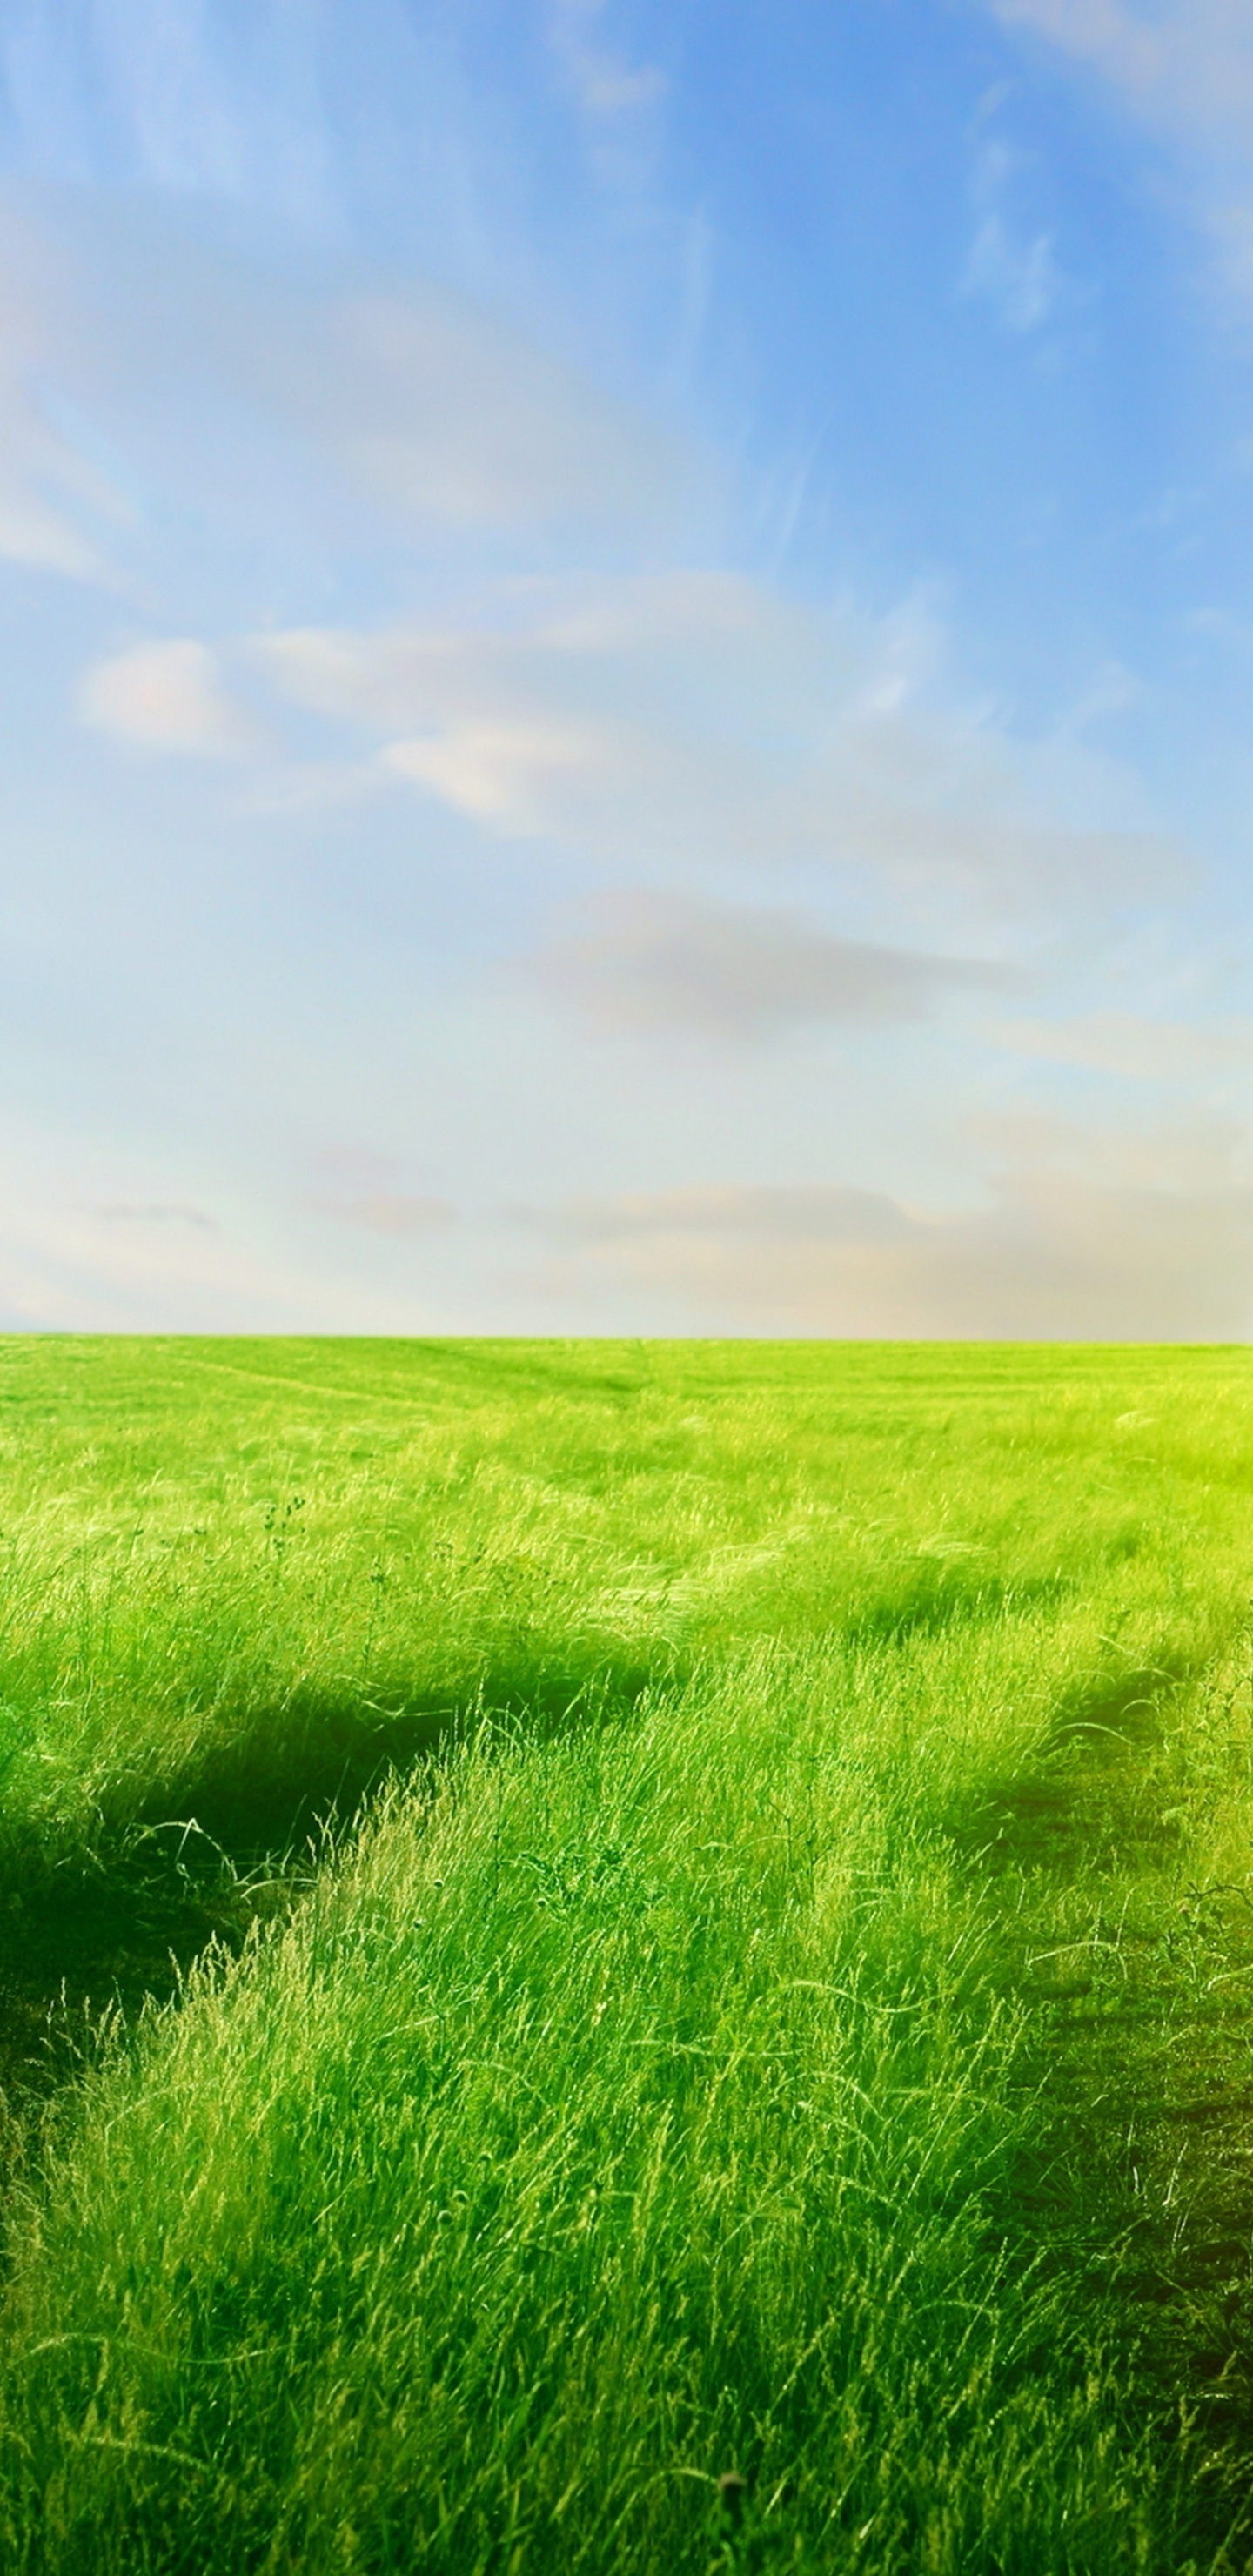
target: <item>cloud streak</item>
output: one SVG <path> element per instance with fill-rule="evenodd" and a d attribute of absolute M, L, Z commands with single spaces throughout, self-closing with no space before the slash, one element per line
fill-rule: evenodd
<path fill-rule="evenodd" d="M 938 1213 L 911 1211 L 884 1194 L 817 1186 L 688 1189 L 571 1205 L 548 1216 L 555 1282 L 588 1277 L 652 1296 L 664 1312 L 677 1298 L 713 1328 L 859 1338 L 1238 1340 L 1253 1331 L 1253 1187 L 1234 1179 L 1196 1187 L 1039 1164 L 1007 1172 L 989 1205 Z"/>
<path fill-rule="evenodd" d="M 590 927 L 552 940 L 520 964 L 524 978 L 543 994 L 572 1006 L 602 1031 L 694 1033 L 739 1043 L 764 1042 L 805 1026 L 825 1024 L 861 1029 L 921 1020 L 958 995 L 1001 992 L 1014 980 L 1001 965 L 913 952 L 837 936 L 803 913 L 639 890 L 604 894 L 589 904 Z"/>

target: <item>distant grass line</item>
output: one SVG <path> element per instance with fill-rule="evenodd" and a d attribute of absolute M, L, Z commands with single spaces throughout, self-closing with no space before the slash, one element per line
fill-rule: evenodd
<path fill-rule="evenodd" d="M 1248 2046 L 1253 1954 L 1250 1605 L 1253 1565 L 1253 1363 L 1246 1354 L 642 1345 L 264 1345 L 219 1363 L 229 1392 L 192 1400 L 198 1345 L 8 1344 L 0 1378 L 0 1544 L 8 1551 L 0 1687 L 12 1751 L 0 1843 L 12 1925 L 38 1914 L 52 2001 L 58 1891 L 79 1994 L 127 2007 L 112 2039 L 54 2094 L 13 2183 L 0 2385 L 0 2561 L 29 2576 L 431 2569 L 438 2576 L 739 2569 L 994 2576 L 1232 2576 L 1253 2566 Z M 168 1999 L 135 2008 L 180 1905 L 186 1966 Z M 93 1887 L 116 1944 L 74 1930 Z"/>

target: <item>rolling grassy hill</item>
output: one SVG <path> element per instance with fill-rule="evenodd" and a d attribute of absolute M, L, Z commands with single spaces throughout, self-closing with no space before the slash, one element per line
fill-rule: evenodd
<path fill-rule="evenodd" d="M 806 1345 L 55 1341 L 0 1345 L 0 2072 L 5 2088 L 8 2281 L 0 2333 L 0 2561 L 29 2573 L 433 2570 L 451 2576 L 678 2570 L 1232 2572 L 1253 2565 L 1253 2083 L 1253 1360 L 1246 1352 Z"/>

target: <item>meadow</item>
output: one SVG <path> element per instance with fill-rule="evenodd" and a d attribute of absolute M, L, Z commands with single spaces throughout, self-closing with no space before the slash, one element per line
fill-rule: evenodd
<path fill-rule="evenodd" d="M 1253 1353 L 1214 1348 L 46 1339 L 0 1343 L 0 2071 L 6 2264 L 0 2325 L 0 2564 L 18 2576 L 712 2575 L 820 2576 L 1234 2576 L 1253 2560 Z"/>

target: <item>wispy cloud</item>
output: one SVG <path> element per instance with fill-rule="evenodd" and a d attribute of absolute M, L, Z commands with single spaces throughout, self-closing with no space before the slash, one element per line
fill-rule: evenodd
<path fill-rule="evenodd" d="M 977 123 L 969 187 L 977 224 L 958 283 L 960 294 L 987 303 L 1008 330 L 1028 335 L 1049 319 L 1063 286 L 1053 231 L 1025 224 L 1013 201 L 1028 170 L 1024 160 L 990 124 L 1012 94 L 1001 88 L 987 100 Z"/>
<path fill-rule="evenodd" d="M 252 658 L 283 698 L 373 735 L 386 768 L 503 835 L 541 837 L 599 867 L 636 875 L 643 850 L 653 871 L 804 868 L 815 863 L 857 882 L 869 876 L 925 908 L 936 897 L 994 919 L 1067 901 L 1088 912 L 1118 888 L 1164 886 L 1177 868 L 1129 774 L 1067 735 L 1036 745 L 1015 743 L 987 716 L 947 702 L 935 682 L 913 687 L 901 666 L 896 622 L 823 615 L 730 573 L 677 573 L 581 583 L 533 583 L 502 590 L 493 622 L 373 633 L 336 629 L 291 630 L 255 639 Z"/>
<path fill-rule="evenodd" d="M 596 119 L 615 118 L 653 103 L 664 93 L 664 77 L 657 65 L 633 65 L 606 37 L 607 0 L 550 0 L 547 25 L 551 51 L 584 113 Z"/>
<path fill-rule="evenodd" d="M 1242 0 L 1112 0 L 986 0 L 999 20 L 1051 42 L 1108 81 L 1131 113 L 1182 153 L 1181 173 L 1197 215 L 1215 246 L 1220 274 L 1239 297 L 1253 296 L 1253 14 Z"/>
<path fill-rule="evenodd" d="M 98 0 L 90 10 L 67 11 L 44 0 L 12 0 L 0 29 L 0 81 L 21 160 L 41 175 L 78 183 L 110 177 L 177 192 L 259 200 L 298 218 L 325 219 L 332 201 L 328 165 L 329 117 L 318 77 L 327 51 L 321 11 L 291 10 L 280 0 L 255 0 L 246 12 L 231 13 L 200 0 Z"/>
<path fill-rule="evenodd" d="M 6 211 L 0 223 L 0 557 L 93 583 L 107 578 L 107 540 L 131 515 L 123 496 L 58 423 L 49 401 L 49 378 L 55 382 L 56 346 L 69 325 L 67 286 L 35 228 Z"/>
<path fill-rule="evenodd" d="M 521 964 L 524 976 L 543 993 L 576 1007 L 594 1026 L 611 1031 L 691 1032 L 737 1042 L 764 1041 L 805 1026 L 824 1023 L 856 1029 L 920 1019 L 957 994 L 1003 990 L 1012 979 L 1001 965 L 911 952 L 838 936 L 806 914 L 642 890 L 602 894 L 588 904 L 589 927 L 553 938 Z"/>
<path fill-rule="evenodd" d="M 988 302 L 1011 330 L 1029 333 L 1047 319 L 1057 299 L 1060 283 L 1052 234 L 1040 232 L 1026 242 L 1015 238 L 1001 214 L 993 211 L 980 222 L 959 280 L 963 294 Z"/>

